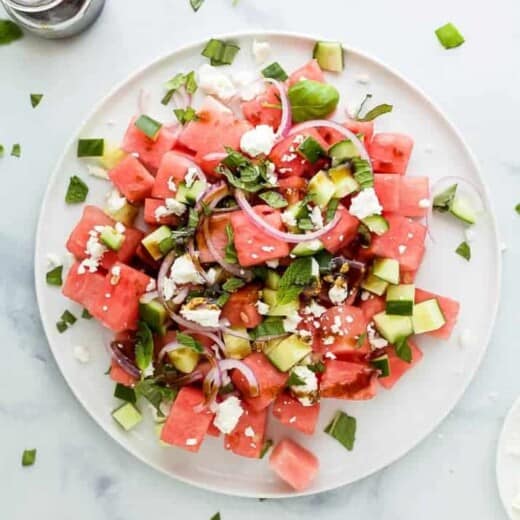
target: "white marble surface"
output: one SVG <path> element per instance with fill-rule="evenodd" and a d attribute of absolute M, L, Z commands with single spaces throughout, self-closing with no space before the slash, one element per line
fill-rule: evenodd
<path fill-rule="evenodd" d="M 471 518 L 481 520 L 506 518 L 497 495 L 494 472 L 496 440 L 505 413 L 519 391 L 518 372 L 520 357 L 517 340 L 518 310 L 511 303 L 520 286 L 515 270 L 520 261 L 520 218 L 512 209 L 520 200 L 520 160 L 517 155 L 520 108 L 520 32 L 515 22 L 520 16 L 520 4 L 515 0 L 476 1 L 440 0 L 425 3 L 408 0 L 358 2 L 341 0 L 240 0 L 238 7 L 231 7 L 231 0 L 208 0 L 196 16 L 185 0 L 109 0 L 100 21 L 87 33 L 69 41 L 49 42 L 30 37 L 0 49 L 0 143 L 22 143 L 22 159 L 0 158 L 1 199 L 0 248 L 0 325 L 3 359 L 0 381 L 0 519 L 23 520 L 34 517 L 58 520 L 131 520 L 169 516 L 204 520 L 220 510 L 223 520 L 262 519 L 276 515 L 291 519 L 312 518 L 318 514 L 327 519 L 358 518 L 396 520 Z M 313 497 L 279 501 L 237 499 L 209 493 L 172 481 L 138 462 L 109 439 L 74 399 L 53 361 L 40 325 L 33 284 L 33 241 L 39 207 L 48 177 L 68 137 L 100 97 L 135 69 L 180 44 L 221 32 L 249 29 L 287 30 L 322 34 L 329 39 L 340 39 L 385 61 L 423 88 L 459 127 L 481 162 L 483 173 L 488 183 L 505 244 L 502 303 L 490 348 L 479 373 L 461 402 L 439 429 L 401 461 L 355 485 Z M 457 23 L 468 42 L 456 51 L 444 51 L 437 43 L 432 30 L 448 20 Z M 26 470 L 20 467 L 21 451 L 30 447 L 38 447 L 37 465 Z M 36 111 L 29 107 L 29 92 L 44 92 L 44 100 Z"/>

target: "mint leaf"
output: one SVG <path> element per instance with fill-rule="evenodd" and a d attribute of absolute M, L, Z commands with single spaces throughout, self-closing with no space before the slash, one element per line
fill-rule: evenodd
<path fill-rule="evenodd" d="M 72 176 L 69 181 L 69 183 L 65 197 L 65 203 L 70 204 L 81 203 L 85 201 L 88 194 L 89 189 L 85 182 L 77 176 Z"/>
<path fill-rule="evenodd" d="M 198 353 L 203 353 L 204 350 L 200 342 L 196 340 L 196 339 L 189 335 L 184 333 L 178 332 L 176 336 L 176 340 L 181 344 L 192 349 Z"/>
<path fill-rule="evenodd" d="M 12 156 L 19 158 L 21 157 L 21 145 L 17 143 L 12 145 L 11 153 L 11 157 Z"/>
<path fill-rule="evenodd" d="M 233 292 L 244 286 L 245 284 L 244 280 L 243 280 L 239 278 L 234 277 L 230 278 L 224 283 L 222 287 L 225 291 L 229 292 Z"/>
<path fill-rule="evenodd" d="M 23 37 L 23 33 L 20 27 L 16 24 L 10 20 L 4 19 L 0 19 L 0 45 L 8 44 Z"/>
<path fill-rule="evenodd" d="M 300 378 L 295 372 L 291 372 L 286 384 L 288 386 L 300 386 L 305 385 L 305 381 Z"/>
<path fill-rule="evenodd" d="M 196 111 L 193 107 L 188 107 L 184 109 L 182 108 L 175 109 L 173 110 L 176 117 L 180 124 L 184 125 L 188 122 L 195 121 L 199 120 Z"/>
<path fill-rule="evenodd" d="M 167 387 L 159 385 L 154 379 L 145 379 L 138 382 L 135 387 L 136 394 L 143 397 L 155 407 L 158 417 L 165 417 L 160 407 L 163 402 L 171 402 L 176 396 L 176 391 Z"/>
<path fill-rule="evenodd" d="M 352 451 L 355 441 L 356 428 L 357 426 L 355 418 L 348 415 L 342 411 L 338 411 L 324 431 L 343 445 L 347 450 Z"/>
<path fill-rule="evenodd" d="M 24 450 L 23 454 L 22 455 L 22 460 L 21 462 L 23 467 L 35 465 L 34 464 L 36 459 L 37 450 L 36 449 L 33 449 L 29 450 Z"/>
<path fill-rule="evenodd" d="M 460 256 L 465 259 L 465 260 L 470 261 L 471 257 L 471 249 L 469 244 L 465 241 L 464 241 L 456 248 L 455 252 Z"/>
<path fill-rule="evenodd" d="M 99 157 L 103 156 L 104 152 L 104 139 L 98 138 L 89 138 L 87 139 L 79 139 L 77 145 L 77 157 Z"/>
<path fill-rule="evenodd" d="M 224 250 L 225 254 L 224 259 L 226 263 L 234 264 L 238 262 L 237 253 L 234 243 L 234 233 L 231 224 L 227 224 L 225 230 L 227 238 L 227 243 Z"/>
<path fill-rule="evenodd" d="M 150 365 L 152 361 L 154 349 L 154 345 L 152 333 L 148 325 L 144 321 L 140 321 L 138 325 L 138 331 L 136 335 L 135 354 L 135 361 L 137 366 L 141 371 L 145 371 Z"/>
<path fill-rule="evenodd" d="M 204 3 L 205 0 L 190 0 L 190 4 L 194 12 L 197 12 Z"/>
<path fill-rule="evenodd" d="M 271 207 L 277 209 L 286 207 L 288 204 L 287 200 L 279 193 L 275 191 L 267 191 L 259 194 L 259 198 L 263 200 Z"/>
<path fill-rule="evenodd" d="M 51 270 L 46 273 L 46 282 L 48 285 L 61 286 L 62 284 L 62 276 L 63 266 L 59 265 L 61 266 L 57 266 Z"/>
<path fill-rule="evenodd" d="M 278 303 L 283 304 L 287 303 L 295 299 L 305 286 L 309 284 L 312 280 L 312 257 L 304 257 L 297 259 L 291 263 L 282 276 L 279 283 L 279 287 L 277 295 L 277 299 Z"/>
<path fill-rule="evenodd" d="M 36 108 L 39 104 L 41 101 L 43 97 L 43 94 L 30 94 L 30 98 L 31 106 L 34 108 Z"/>

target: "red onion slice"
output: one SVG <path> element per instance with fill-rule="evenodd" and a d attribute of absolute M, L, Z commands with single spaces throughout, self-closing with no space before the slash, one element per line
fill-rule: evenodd
<path fill-rule="evenodd" d="M 216 161 L 221 161 L 226 158 L 228 154 L 223 152 L 212 152 L 203 156 L 202 159 L 204 161 L 209 161 L 207 162 Z"/>
<path fill-rule="evenodd" d="M 226 360 L 219 361 L 218 364 L 221 370 L 225 371 L 234 369 L 240 371 L 247 381 L 249 385 L 250 396 L 255 397 L 259 395 L 259 387 L 257 379 L 254 373 L 249 366 L 242 361 L 233 359 L 224 359 Z"/>
<path fill-rule="evenodd" d="M 237 189 L 235 192 L 236 199 L 240 207 L 255 225 L 260 229 L 271 236 L 285 242 L 296 243 L 305 242 L 316 239 L 326 234 L 334 228 L 338 223 L 340 219 L 340 213 L 337 211 L 335 217 L 325 226 L 321 229 L 310 233 L 302 234 L 289 233 L 281 231 L 267 223 L 261 216 L 257 214 L 249 203 L 243 191 Z"/>
<path fill-rule="evenodd" d="M 159 270 L 157 280 L 157 287 L 159 298 L 164 307 L 168 308 L 167 303 L 164 298 L 164 283 L 166 279 L 176 257 L 175 251 L 171 251 L 171 252 L 167 254 L 162 263 Z"/>
<path fill-rule="evenodd" d="M 129 375 L 137 379 L 140 379 L 141 375 L 140 371 L 130 359 L 116 346 L 117 342 L 115 341 L 110 343 L 107 348 L 110 354 L 112 359 L 114 359 L 121 369 L 125 371 Z"/>
<path fill-rule="evenodd" d="M 292 114 L 291 107 L 285 88 L 281 83 L 274 79 L 270 78 L 265 78 L 265 81 L 273 85 L 278 91 L 280 99 L 281 105 L 281 120 L 278 128 L 275 134 L 276 141 L 278 141 L 284 138 L 288 133 L 290 129 L 292 122 Z"/>

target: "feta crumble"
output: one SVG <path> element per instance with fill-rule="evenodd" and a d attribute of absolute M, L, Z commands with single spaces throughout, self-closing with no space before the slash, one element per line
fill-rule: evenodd
<path fill-rule="evenodd" d="M 406 251 L 407 250 L 407 246 L 405 245 L 399 245 L 398 247 L 398 251 L 400 255 L 404 254 Z"/>
<path fill-rule="evenodd" d="M 155 279 L 151 278 L 145 289 L 147 293 L 148 292 L 155 291 L 156 287 L 156 283 Z"/>
<path fill-rule="evenodd" d="M 334 285 L 329 289 L 328 294 L 329 298 L 333 304 L 340 304 L 347 298 L 348 294 L 348 286 Z"/>
<path fill-rule="evenodd" d="M 314 300 L 312 300 L 310 304 L 303 309 L 304 314 L 310 314 L 317 318 L 321 316 L 322 314 L 326 312 L 326 308 L 320 305 Z"/>
<path fill-rule="evenodd" d="M 232 396 L 217 404 L 216 409 L 216 415 L 214 420 L 214 424 L 222 433 L 227 434 L 231 433 L 235 428 L 239 420 L 243 413 L 243 409 L 241 405 L 241 401 L 235 396 Z"/>
<path fill-rule="evenodd" d="M 169 177 L 169 178 L 167 182 L 168 189 L 172 192 L 176 192 L 177 191 L 177 187 L 173 179 L 173 177 Z"/>
<path fill-rule="evenodd" d="M 277 259 L 273 260 L 266 261 L 267 268 L 268 267 L 272 269 L 276 269 L 279 265 L 279 260 Z"/>
<path fill-rule="evenodd" d="M 276 248 L 273 246 L 261 246 L 261 250 L 265 252 L 271 252 L 275 251 Z"/>
<path fill-rule="evenodd" d="M 89 232 L 89 239 L 87 240 L 85 252 L 87 256 L 80 264 L 78 268 L 78 274 L 84 274 L 87 270 L 90 272 L 95 272 L 97 271 L 102 258 L 107 249 L 99 240 L 100 231 L 103 231 L 104 227 L 102 226 L 95 226 L 95 228 Z"/>
<path fill-rule="evenodd" d="M 242 71 L 233 75 L 232 79 L 239 92 L 240 98 L 244 101 L 248 101 L 252 100 L 265 91 L 265 84 L 259 76 L 258 74 L 250 71 Z"/>
<path fill-rule="evenodd" d="M 267 42 L 263 41 L 259 41 L 255 39 L 252 46 L 252 53 L 254 57 L 257 64 L 259 65 L 265 62 L 269 57 L 271 53 L 271 45 Z"/>
<path fill-rule="evenodd" d="M 46 256 L 47 263 L 47 267 L 51 269 L 59 266 L 63 264 L 62 263 L 61 259 L 58 255 L 50 253 L 49 252 Z"/>
<path fill-rule="evenodd" d="M 256 304 L 256 307 L 260 315 L 267 315 L 269 311 L 270 307 L 269 305 L 264 302 L 260 300 L 258 300 Z"/>
<path fill-rule="evenodd" d="M 220 309 L 205 308 L 195 309 L 190 309 L 183 306 L 180 312 L 183 317 L 187 320 L 195 322 L 205 327 L 218 327 L 221 311 Z"/>
<path fill-rule="evenodd" d="M 323 218 L 321 211 L 319 207 L 320 206 L 314 206 L 310 212 L 310 219 L 314 227 L 314 229 L 319 230 L 317 229 L 322 229 L 324 225 Z"/>
<path fill-rule="evenodd" d="M 254 128 L 244 133 L 241 138 L 240 143 L 240 147 L 242 151 L 252 157 L 256 157 L 262 154 L 268 155 L 273 147 L 275 140 L 275 133 L 272 127 L 268 125 L 259 125 Z"/>
<path fill-rule="evenodd" d="M 89 174 L 94 177 L 105 180 L 109 180 L 108 171 L 102 167 L 97 165 L 91 164 L 86 164 L 86 167 Z"/>
<path fill-rule="evenodd" d="M 108 192 L 106 196 L 106 200 L 107 208 L 109 212 L 117 212 L 125 206 L 126 202 L 126 198 L 122 195 L 121 195 L 117 189 L 114 189 Z"/>
<path fill-rule="evenodd" d="M 301 385 L 295 385 L 290 387 L 291 391 L 303 406 L 311 406 L 314 404 L 318 388 L 318 383 L 316 374 L 307 367 L 303 365 L 298 365 L 291 371 L 304 383 Z"/>
<path fill-rule="evenodd" d="M 195 438 L 190 438 L 186 440 L 186 445 L 189 446 L 193 446 L 197 445 L 197 439 Z"/>
<path fill-rule="evenodd" d="M 283 212 L 282 211 L 281 218 L 282 222 L 287 226 L 292 227 L 296 227 L 297 223 L 296 219 L 294 215 L 291 211 L 287 210 Z"/>
<path fill-rule="evenodd" d="M 388 341 L 385 339 L 379 336 L 374 327 L 373 323 L 370 323 L 367 327 L 367 335 L 368 341 L 370 345 L 373 350 L 384 348 L 388 345 Z"/>
<path fill-rule="evenodd" d="M 277 185 L 278 181 L 278 177 L 275 171 L 276 167 L 275 167 L 274 163 L 270 162 L 271 161 L 266 161 L 266 176 L 268 183 L 274 186 Z"/>
<path fill-rule="evenodd" d="M 303 318 L 299 315 L 297 311 L 292 311 L 283 321 L 283 326 L 285 331 L 288 332 L 295 332 L 297 331 L 297 327 Z"/>
<path fill-rule="evenodd" d="M 176 259 L 171 267 L 170 278 L 175 284 L 186 284 L 190 283 L 197 284 L 204 284 L 204 279 L 195 266 L 191 257 L 189 254 L 184 254 Z"/>
<path fill-rule="evenodd" d="M 156 209 L 154 214 L 156 219 L 158 220 L 163 217 L 173 215 L 180 216 L 186 212 L 187 206 L 173 198 L 166 198 L 164 206 L 158 206 Z"/>
<path fill-rule="evenodd" d="M 185 183 L 187 188 L 191 188 L 193 185 L 199 174 L 199 170 L 195 167 L 189 167 L 186 172 L 186 174 L 184 180 Z"/>
<path fill-rule="evenodd" d="M 333 336 L 327 336 L 322 340 L 324 345 L 332 345 L 334 343 L 335 339 Z"/>
<path fill-rule="evenodd" d="M 85 364 L 89 362 L 90 360 L 90 354 L 89 350 L 85 347 L 80 345 L 78 345 L 73 348 L 73 354 L 75 359 L 79 362 Z"/>
<path fill-rule="evenodd" d="M 198 71 L 198 85 L 201 90 L 208 94 L 213 95 L 224 101 L 229 101 L 236 93 L 236 89 L 231 80 L 226 74 L 208 64 L 203 64 Z"/>
<path fill-rule="evenodd" d="M 383 209 L 373 188 L 368 188 L 359 192 L 359 194 L 352 198 L 349 210 L 350 214 L 361 220 L 369 216 L 381 214 Z"/>

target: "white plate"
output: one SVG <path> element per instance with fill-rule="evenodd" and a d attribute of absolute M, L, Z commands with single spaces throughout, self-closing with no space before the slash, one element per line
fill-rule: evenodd
<path fill-rule="evenodd" d="M 513 500 L 520 492 L 520 396 L 515 402 L 509 411 L 504 421 L 497 448 L 497 456 L 496 469 L 497 483 L 501 500 L 506 511 L 512 520 L 520 520 L 520 510 L 511 508 Z"/>
<path fill-rule="evenodd" d="M 427 338 L 419 341 L 425 352 L 424 361 L 389 392 L 382 389 L 376 399 L 369 402 L 324 401 L 317 435 L 309 438 L 281 429 L 274 419 L 270 421 L 269 436 L 275 439 L 290 434 L 315 453 L 322 462 L 319 476 L 306 494 L 319 492 L 357 481 L 395 461 L 428 435 L 453 408 L 474 376 L 487 346 L 496 312 L 499 288 L 500 258 L 495 223 L 489 212 L 478 222 L 471 263 L 467 263 L 452 252 L 463 239 L 462 226 L 449 220 L 439 222 L 437 231 L 442 243 L 430 244 L 419 279 L 419 286 L 461 300 L 462 308 L 459 324 L 450 342 L 438 342 Z M 208 438 L 198 455 L 159 446 L 148 421 L 127 435 L 113 422 L 110 413 L 116 404 L 112 397 L 113 385 L 104 374 L 108 359 L 102 344 L 110 335 L 93 321 L 80 320 L 63 335 L 56 331 L 55 322 L 66 307 L 80 313 L 79 308 L 62 297 L 57 289 L 45 285 L 46 255 L 50 252 L 64 253 L 64 244 L 83 207 L 65 205 L 63 200 L 69 176 L 80 171 L 90 186 L 88 203 L 102 204 L 104 195 L 109 187 L 106 182 L 88 176 L 84 164 L 75 157 L 76 137 L 104 137 L 119 142 L 131 116 L 137 112 L 136 102 L 140 88 L 149 91 L 153 100 L 149 114 L 165 121 L 173 115 L 161 106 L 162 84 L 177 72 L 197 68 L 205 61 L 200 55 L 203 42 L 184 48 L 151 64 L 118 87 L 97 107 L 68 145 L 50 181 L 41 212 L 37 236 L 35 266 L 37 294 L 44 327 L 54 356 L 71 389 L 92 417 L 117 441 L 141 460 L 169 475 L 201 487 L 233 495 L 275 497 L 294 495 L 268 468 L 267 460 L 253 461 L 234 456 L 222 448 L 222 440 Z M 359 101 L 368 89 L 355 79 L 361 74 L 369 76 L 374 103 L 391 102 L 395 110 L 376 122 L 378 131 L 405 132 L 414 137 L 416 147 L 408 170 L 414 175 L 428 175 L 434 180 L 447 175 L 459 175 L 484 188 L 474 158 L 456 131 L 437 108 L 419 91 L 398 75 L 372 58 L 347 48 L 345 74 L 329 76 L 349 105 Z M 264 33 L 233 36 L 242 48 L 232 68 L 239 71 L 254 66 L 250 50 L 254 37 L 268 40 L 273 48 L 272 56 L 289 71 L 309 60 L 315 39 L 296 35 Z M 358 419 L 357 441 L 353 452 L 348 452 L 321 431 L 337 408 L 344 409 Z M 71 355 L 74 344 L 86 345 L 94 355 L 89 366 L 80 365 Z M 460 349 L 457 339 L 462 328 L 469 328 L 478 340 L 474 345 Z"/>

